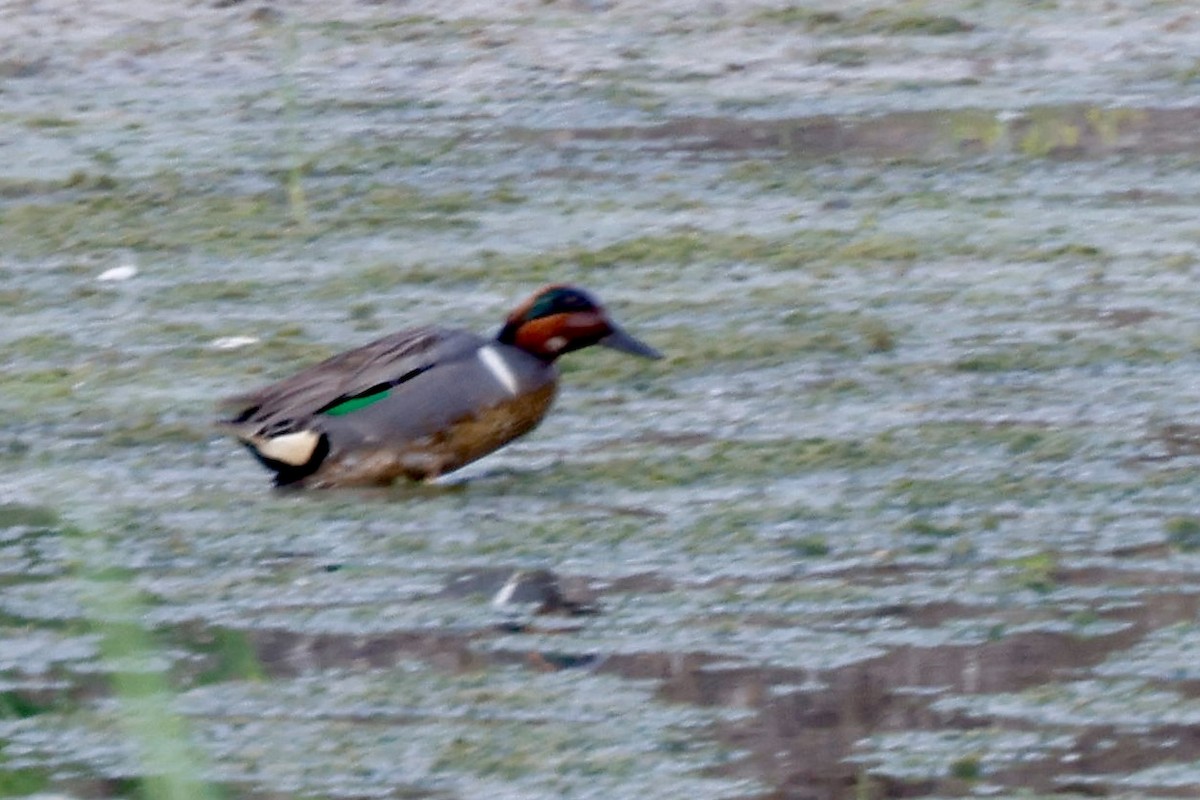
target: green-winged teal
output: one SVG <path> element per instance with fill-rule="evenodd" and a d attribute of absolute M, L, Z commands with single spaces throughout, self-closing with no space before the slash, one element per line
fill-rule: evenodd
<path fill-rule="evenodd" d="M 624 332 L 588 293 L 568 285 L 552 285 L 542 288 L 511 314 L 493 339 L 462 331 L 429 326 L 404 330 L 326 360 L 281 381 L 222 402 L 231 414 L 219 424 L 238 438 L 275 476 L 275 485 L 314 487 L 384 485 L 402 477 L 415 480 L 430 479 L 453 471 L 488 454 L 539 425 L 552 403 L 559 378 L 555 362 L 560 355 L 596 344 L 645 358 L 661 358 L 659 352 Z"/>

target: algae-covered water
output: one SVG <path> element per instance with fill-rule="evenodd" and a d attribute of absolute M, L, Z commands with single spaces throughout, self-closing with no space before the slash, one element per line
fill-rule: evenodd
<path fill-rule="evenodd" d="M 1200 16 L 1185 2 L 625 3 L 73 3 L 39 0 L 0 7 L 0 347 L 0 795 L 72 797 L 565 798 L 1193 797 L 1200 788 L 1200 514 L 1195 503 L 1200 451 L 1200 103 Z M 558 406 L 532 436 L 434 485 L 308 494 L 276 494 L 255 462 L 211 428 L 214 402 L 400 327 L 430 322 L 493 331 L 512 305 L 549 280 L 591 288 L 627 328 L 668 355 L 655 363 L 592 350 L 567 357 Z M 492 604 L 516 572 L 534 602 Z"/>

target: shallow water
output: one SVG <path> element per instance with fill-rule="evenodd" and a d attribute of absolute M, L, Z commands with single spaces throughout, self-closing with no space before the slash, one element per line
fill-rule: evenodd
<path fill-rule="evenodd" d="M 276 9 L 248 3 L 180 9 L 153 4 L 23 4 L 0 9 L 0 24 L 22 35 L 0 62 L 0 258 L 5 368 L 0 375 L 0 794 L 126 797 L 176 768 L 235 797 L 705 797 L 1194 796 L 1200 779 L 1195 651 L 1200 541 L 1193 475 L 1200 452 L 1197 308 L 1197 17 L 1184 3 L 1036 4 L 839 5 L 826 11 L 736 2 L 676 11 L 673 3 L 393 6 L 345 2 Z M 401 326 L 434 322 L 490 331 L 513 303 L 550 279 L 591 287 L 628 328 L 669 355 L 653 364 L 595 351 L 570 356 L 557 409 L 532 436 L 432 486 L 303 495 L 273 493 L 255 463 L 209 427 L 214 401 Z M 556 573 L 569 608 L 544 616 L 490 602 L 516 569 Z M 185 754 L 161 752 L 172 730 Z"/>

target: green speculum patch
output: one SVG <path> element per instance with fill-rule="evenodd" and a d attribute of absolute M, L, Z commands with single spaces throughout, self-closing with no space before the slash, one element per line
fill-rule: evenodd
<path fill-rule="evenodd" d="M 331 416 L 342 416 L 364 408 L 390 395 L 390 389 L 385 389 L 371 394 L 360 395 L 350 398 L 328 408 L 320 412 Z"/>

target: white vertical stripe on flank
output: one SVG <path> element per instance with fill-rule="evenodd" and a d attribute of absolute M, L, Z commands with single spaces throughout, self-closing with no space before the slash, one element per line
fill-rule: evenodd
<path fill-rule="evenodd" d="M 510 394 L 514 396 L 518 394 L 518 386 L 517 377 L 499 352 L 491 344 L 481 348 L 478 352 L 479 358 L 492 375 L 503 385 Z"/>

